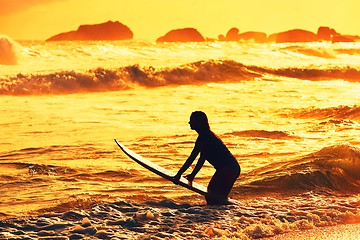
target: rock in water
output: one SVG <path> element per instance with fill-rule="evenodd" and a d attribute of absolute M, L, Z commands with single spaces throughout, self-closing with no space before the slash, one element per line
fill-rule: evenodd
<path fill-rule="evenodd" d="M 181 29 L 177 29 L 169 31 L 168 33 L 161 37 L 157 39 L 157 42 L 201 42 L 206 40 L 204 38 L 196 29 L 192 28 L 185 28 Z"/>
<path fill-rule="evenodd" d="M 58 34 L 49 38 L 47 41 L 56 41 L 77 40 L 128 40 L 133 38 L 133 33 L 130 28 L 123 24 L 117 21 L 113 22 L 112 20 L 107 22 L 98 24 L 88 25 L 81 25 L 76 31 L 72 31 Z"/>

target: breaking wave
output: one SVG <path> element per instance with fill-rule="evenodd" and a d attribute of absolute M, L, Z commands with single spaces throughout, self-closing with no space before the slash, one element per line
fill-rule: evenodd
<path fill-rule="evenodd" d="M 266 71 L 272 74 L 281 76 L 301 79 L 308 80 L 334 80 L 338 79 L 357 82 L 360 80 L 360 70 L 355 68 L 349 67 L 343 68 L 318 69 L 312 68 L 307 69 L 295 68 L 288 68 L 272 70 Z"/>
<path fill-rule="evenodd" d="M 136 86 L 151 87 L 155 87 L 171 85 L 198 84 L 212 82 L 241 81 L 240 80 L 257 78 L 261 75 L 249 71 L 245 65 L 237 63 L 233 61 L 201 61 L 174 68 L 156 69 L 152 67 L 141 67 L 137 65 L 123 67 L 116 69 L 107 69 L 99 68 L 85 72 L 65 71 L 48 74 L 35 74 L 27 75 L 19 74 L 8 79 L 0 79 L 0 93 L 12 95 L 43 94 L 56 94 L 88 92 L 115 91 L 128 89 Z"/>
<path fill-rule="evenodd" d="M 136 87 L 157 87 L 171 85 L 204 84 L 212 82 L 237 82 L 247 80 L 261 79 L 265 75 L 273 75 L 274 78 L 283 77 L 312 80 L 321 80 L 340 79 L 350 81 L 360 81 L 360 70 L 352 67 L 327 69 L 297 68 L 288 68 L 274 69 L 263 67 L 246 65 L 230 60 L 208 60 L 206 61 L 200 61 L 176 67 L 161 68 L 157 69 L 153 67 L 142 67 L 138 65 L 125 66 L 115 69 L 98 68 L 83 72 L 71 71 L 63 71 L 51 73 L 35 74 L 20 74 L 0 79 L 0 94 L 9 95 L 55 94 L 65 94 L 91 92 L 120 91 L 130 89 Z"/>
<path fill-rule="evenodd" d="M 296 118 L 306 118 L 327 119 L 331 119 L 342 120 L 346 119 L 351 120 L 356 120 L 360 119 L 360 107 L 356 105 L 352 106 L 340 106 L 328 108 L 317 108 L 313 107 L 304 109 L 291 109 L 289 113 L 282 114 L 282 116 Z"/>
<path fill-rule="evenodd" d="M 263 67 L 252 66 L 248 68 L 257 73 L 266 74 L 290 78 L 294 78 L 302 80 L 343 80 L 353 82 L 360 82 L 360 69 L 348 66 L 346 67 L 321 68 L 314 68 L 310 67 L 306 68 L 296 68 L 292 67 L 288 68 L 283 68 L 275 69 Z"/>
<path fill-rule="evenodd" d="M 287 50 L 298 53 L 308 56 L 311 56 L 323 58 L 336 58 L 337 54 L 337 51 L 327 48 L 309 48 L 302 46 L 289 46 L 282 49 L 283 50 Z"/>
<path fill-rule="evenodd" d="M 326 147 L 314 153 L 299 159 L 283 163 L 275 163 L 265 167 L 252 171 L 247 177 L 256 179 L 243 188 L 249 192 L 268 191 L 282 193 L 289 191 L 310 191 L 349 193 L 360 193 L 360 149 L 347 144 L 341 144 L 333 146 Z"/>

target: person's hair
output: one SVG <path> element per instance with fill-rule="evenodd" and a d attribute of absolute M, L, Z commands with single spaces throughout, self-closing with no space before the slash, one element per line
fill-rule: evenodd
<path fill-rule="evenodd" d="M 199 122 L 199 127 L 203 128 L 204 129 L 210 129 L 210 127 L 209 125 L 207 116 L 204 112 L 200 111 L 196 111 L 192 112 L 192 113 L 190 117 L 191 121 L 193 120 L 197 122 L 198 124 Z"/>

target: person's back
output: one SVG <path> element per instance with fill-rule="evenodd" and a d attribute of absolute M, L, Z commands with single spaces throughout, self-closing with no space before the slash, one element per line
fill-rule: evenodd
<path fill-rule="evenodd" d="M 231 153 L 226 146 L 219 137 L 215 135 L 212 131 L 206 131 L 206 132 L 199 134 L 198 140 L 202 142 L 203 142 L 203 147 L 201 151 L 201 152 L 207 161 L 214 166 L 216 170 L 219 170 L 227 166 L 230 166 L 238 169 L 239 165 L 236 159 Z"/>

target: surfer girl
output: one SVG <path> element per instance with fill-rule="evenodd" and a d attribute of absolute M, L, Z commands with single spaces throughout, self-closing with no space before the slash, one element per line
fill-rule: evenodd
<path fill-rule="evenodd" d="M 235 157 L 230 152 L 223 142 L 211 131 L 206 114 L 201 111 L 196 111 L 191 114 L 189 123 L 191 129 L 196 131 L 198 135 L 195 145 L 190 155 L 173 179 L 173 183 L 177 184 L 180 180 L 181 176 L 191 165 L 200 153 L 200 156 L 196 165 L 191 174 L 190 174 L 185 177 L 189 182 L 191 184 L 196 175 L 202 167 L 206 159 L 216 170 L 207 187 L 208 194 L 205 198 L 208 205 L 216 205 L 225 203 L 228 196 L 236 180 L 240 176 L 241 169 Z"/>

